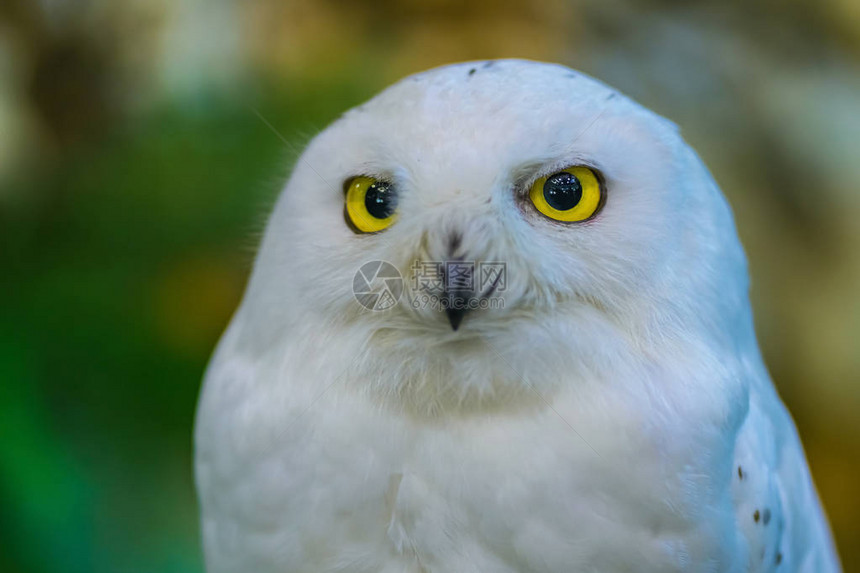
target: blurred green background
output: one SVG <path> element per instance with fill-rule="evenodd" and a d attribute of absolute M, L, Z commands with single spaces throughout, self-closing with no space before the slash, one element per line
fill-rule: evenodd
<path fill-rule="evenodd" d="M 452 0 L 278 2 L 274 0 L 1 0 L 0 5 L 0 572 L 201 572 L 191 460 L 191 435 L 196 396 L 208 355 L 239 300 L 265 216 L 304 141 L 341 113 L 405 74 L 463 59 L 514 56 L 559 61 L 597 76 L 672 119 L 707 162 L 731 201 L 750 260 L 759 337 L 776 383 L 797 421 L 848 572 L 860 570 L 860 343 L 860 3 L 855 0 L 656 1 L 566 0 L 456 2 Z M 258 115 L 286 138 L 286 144 Z"/>

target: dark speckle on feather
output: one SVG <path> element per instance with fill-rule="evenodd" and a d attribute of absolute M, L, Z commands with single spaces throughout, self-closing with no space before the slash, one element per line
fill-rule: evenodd
<path fill-rule="evenodd" d="M 739 480 L 743 480 L 744 476 L 744 474 L 741 466 L 738 466 L 737 470 L 738 472 L 738 476 Z"/>
<path fill-rule="evenodd" d="M 477 69 L 475 68 L 471 68 L 468 73 L 469 76 L 471 76 L 476 73 Z"/>
<path fill-rule="evenodd" d="M 753 516 L 753 520 L 757 523 L 759 522 L 760 518 L 760 514 L 759 510 L 755 510 Z"/>
<path fill-rule="evenodd" d="M 778 565 L 780 564 L 782 560 L 782 556 L 781 552 L 777 552 L 776 556 L 775 557 L 775 564 Z"/>
<path fill-rule="evenodd" d="M 496 64 L 495 63 L 495 62 L 491 60 L 484 63 L 483 68 L 486 69 L 491 67 Z"/>
<path fill-rule="evenodd" d="M 462 236 L 458 233 L 455 232 L 448 236 L 448 244 L 449 254 L 454 255 L 460 247 L 462 243 Z"/>

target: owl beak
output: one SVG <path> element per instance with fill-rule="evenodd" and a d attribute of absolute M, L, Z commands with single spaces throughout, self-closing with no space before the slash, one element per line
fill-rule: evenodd
<path fill-rule="evenodd" d="M 453 332 L 458 330 L 467 314 L 475 310 L 493 307 L 487 300 L 497 290 L 505 290 L 505 264 L 498 262 L 488 262 L 485 256 L 479 256 L 485 253 L 483 249 L 464 249 L 464 234 L 462 229 L 452 229 L 446 233 L 433 234 L 429 240 L 425 235 L 425 240 L 431 244 L 427 255 L 440 262 L 431 262 L 434 298 L 438 302 L 438 310 L 443 310 Z M 423 275 L 416 277 L 416 285 L 425 277 Z"/>
<path fill-rule="evenodd" d="M 465 303 L 467 299 L 460 293 L 455 292 L 449 295 L 446 291 L 444 295 L 446 301 L 449 301 L 445 309 L 447 317 L 453 331 L 457 331 L 464 317 L 469 310 L 467 306 L 456 307 L 451 304 L 454 300 L 459 300 Z"/>
<path fill-rule="evenodd" d="M 474 285 L 474 270 L 469 264 L 463 264 L 463 259 L 458 257 L 450 260 L 444 266 L 444 288 L 441 301 L 447 317 L 453 331 L 457 331 L 463 319 L 468 312 L 476 294 L 470 285 Z M 449 258 L 459 247 L 460 235 L 452 235 L 449 242 Z"/>
<path fill-rule="evenodd" d="M 446 277 L 446 284 L 441 300 L 447 317 L 453 331 L 457 331 L 467 313 L 474 309 L 481 308 L 481 302 L 491 296 L 495 291 L 499 283 L 501 275 L 498 275 L 485 291 L 480 293 L 468 288 L 456 288 L 456 285 L 449 284 L 453 281 L 451 277 Z M 474 284 L 474 277 L 466 277 L 468 283 Z"/>

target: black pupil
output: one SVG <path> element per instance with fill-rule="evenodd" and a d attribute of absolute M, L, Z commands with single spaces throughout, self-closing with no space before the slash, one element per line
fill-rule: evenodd
<path fill-rule="evenodd" d="M 566 211 L 572 209 L 580 202 L 582 195 L 582 188 L 579 179 L 575 176 L 566 172 L 561 172 L 548 177 L 543 187 L 543 194 L 546 201 L 553 208 L 560 211 Z"/>
<path fill-rule="evenodd" d="M 390 183 L 378 181 L 369 186 L 365 197 L 365 206 L 369 214 L 375 218 L 380 219 L 385 219 L 392 215 L 396 207 L 396 197 L 392 186 Z"/>

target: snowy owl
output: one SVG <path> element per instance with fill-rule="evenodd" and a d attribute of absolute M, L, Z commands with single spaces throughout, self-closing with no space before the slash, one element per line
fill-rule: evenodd
<path fill-rule="evenodd" d="M 206 375 L 196 422 L 196 469 L 206 566 L 209 573 L 365 572 L 370 573 L 621 572 L 834 572 L 840 567 L 793 422 L 776 393 L 758 350 L 750 308 L 746 264 L 729 207 L 707 169 L 671 123 L 596 80 L 561 66 L 514 59 L 450 65 L 408 77 L 341 117 L 311 141 L 299 160 L 271 215 L 243 301 L 216 350 Z M 369 294 L 387 294 L 399 275 L 399 299 L 380 310 L 356 295 L 356 272 L 366 266 L 396 270 Z"/>

